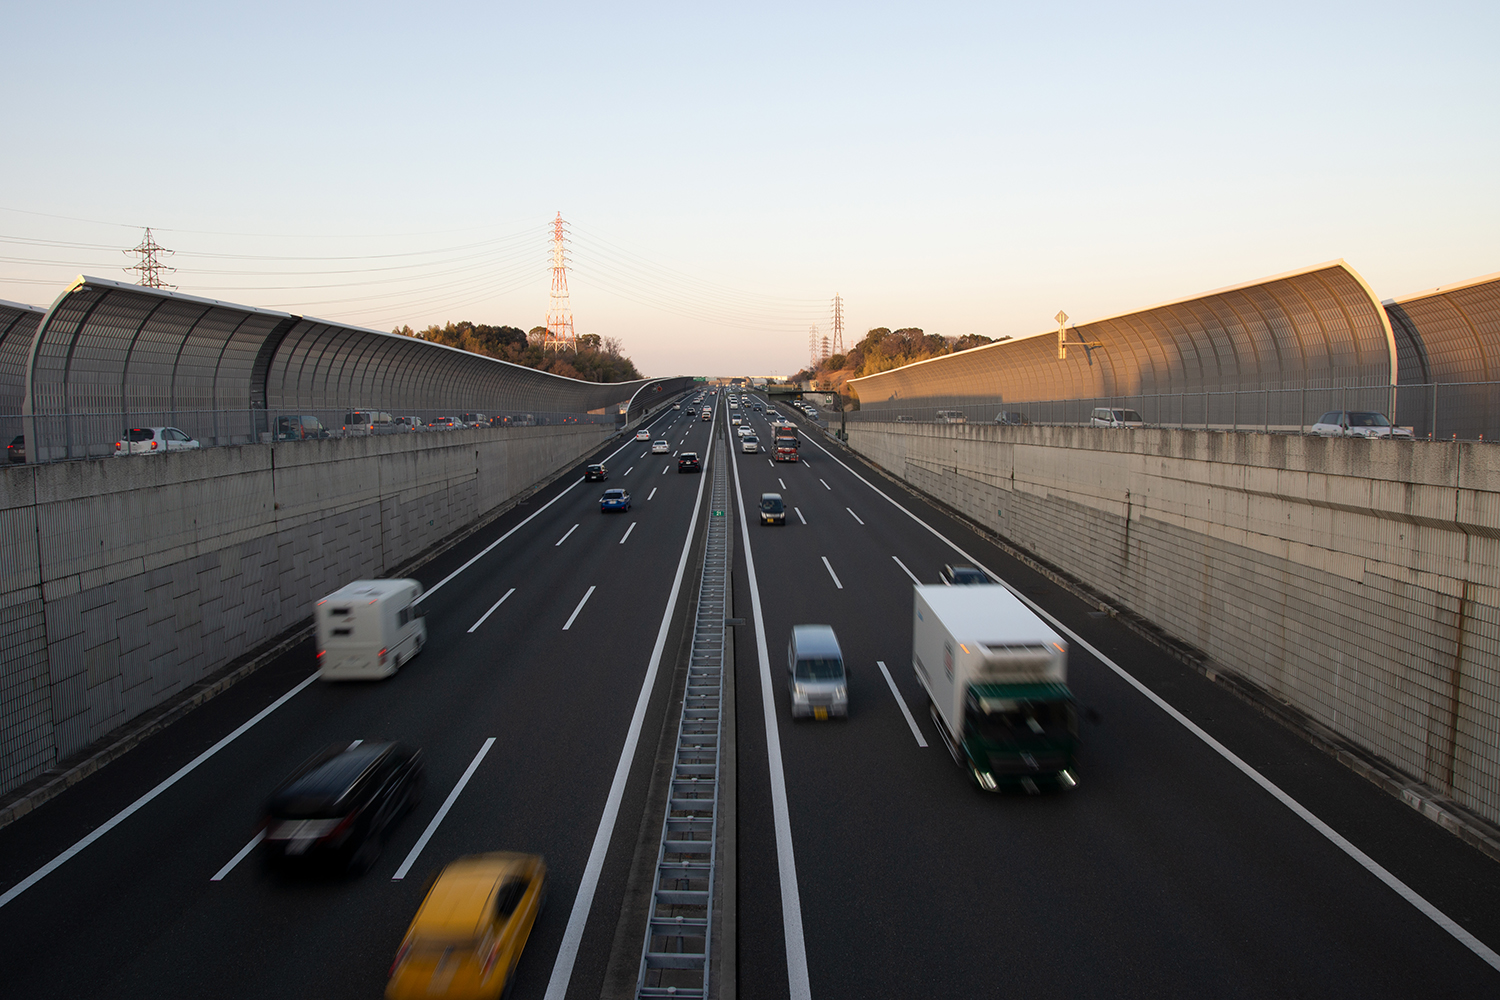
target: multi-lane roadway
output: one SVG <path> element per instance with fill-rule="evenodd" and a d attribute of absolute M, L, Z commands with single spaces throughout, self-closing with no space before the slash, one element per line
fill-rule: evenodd
<path fill-rule="evenodd" d="M 1077 996 L 1497 996 L 1500 974 L 1484 954 L 1500 944 L 1500 867 L 1024 565 L 804 427 L 803 463 L 726 449 L 739 518 L 768 490 L 786 498 L 787 526 L 736 525 L 734 592 L 737 729 L 737 989 L 740 997 Z M 430 638 L 425 651 L 392 680 L 371 685 L 313 684 L 309 642 L 0 834 L 0 915 L 8 996 L 379 996 L 393 952 L 432 872 L 458 854 L 505 848 L 544 853 L 553 876 L 549 902 L 519 968 L 516 997 L 599 997 L 619 917 L 676 659 L 708 476 L 678 475 L 675 455 L 729 436 L 729 414 L 748 418 L 764 445 L 773 440 L 764 413 L 722 404 L 709 423 L 687 408 L 658 415 L 649 429 L 671 455 L 632 440 L 605 448 L 606 483 L 564 478 L 420 571 Z M 936 583 L 942 564 L 973 560 L 998 574 L 1073 634 L 1070 682 L 1088 712 L 1078 789 L 1062 795 L 996 797 L 973 791 L 940 744 L 910 666 L 911 583 Z M 428 760 L 428 796 L 392 836 L 376 868 L 360 879 L 299 880 L 264 871 L 248 846 L 264 797 L 302 760 L 329 743 L 384 736 L 421 746 Z M 785 698 L 785 642 L 793 623 L 832 624 L 852 670 L 849 720 L 791 723 Z M 598 493 L 619 485 L 633 494 L 630 513 L 600 515 Z"/>

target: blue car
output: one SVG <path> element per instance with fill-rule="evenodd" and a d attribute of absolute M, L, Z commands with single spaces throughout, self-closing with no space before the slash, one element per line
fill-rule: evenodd
<path fill-rule="evenodd" d="M 600 501 L 601 512 L 622 511 L 629 511 L 631 506 L 630 496 L 624 489 L 610 489 L 605 491 Z"/>

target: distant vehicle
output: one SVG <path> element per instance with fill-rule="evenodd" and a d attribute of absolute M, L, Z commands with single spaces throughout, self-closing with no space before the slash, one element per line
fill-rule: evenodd
<path fill-rule="evenodd" d="M 641 428 L 636 433 L 635 440 L 642 441 L 649 441 L 651 437 L 649 429 L 645 428 Z"/>
<path fill-rule="evenodd" d="M 1413 440 L 1413 428 L 1393 426 L 1383 413 L 1368 411 L 1328 411 L 1310 429 L 1310 435 L 1328 437 L 1387 438 L 1405 440 Z"/>
<path fill-rule="evenodd" d="M 793 718 L 810 716 L 816 719 L 848 715 L 848 678 L 840 647 L 833 629 L 827 625 L 805 624 L 793 626 L 788 646 L 788 684 L 792 713 Z"/>
<path fill-rule="evenodd" d="M 584 477 L 586 481 L 602 481 L 608 478 L 608 473 L 606 467 L 602 464 L 587 464 Z"/>
<path fill-rule="evenodd" d="M 399 428 L 403 428 L 409 432 L 419 430 L 424 426 L 424 422 L 420 417 L 411 415 L 393 417 L 393 425 Z"/>
<path fill-rule="evenodd" d="M 600 500 L 600 512 L 624 512 L 631 510 L 631 498 L 628 492 L 623 489 L 613 488 L 605 491 Z"/>
<path fill-rule="evenodd" d="M 351 410 L 344 415 L 343 431 L 345 435 L 366 435 L 390 430 L 393 425 L 392 415 L 384 411 L 362 410 Z"/>
<path fill-rule="evenodd" d="M 992 584 L 993 582 L 987 574 L 977 568 L 965 565 L 945 565 L 941 574 L 942 582 L 949 585 L 978 585 Z"/>
<path fill-rule="evenodd" d="M 315 621 L 317 629 L 317 660 L 321 678 L 325 680 L 360 679 L 379 679 L 392 675 L 421 650 L 427 639 L 425 620 L 415 603 L 422 593 L 421 583 L 413 579 L 357 580 L 318 601 L 315 607 Z"/>
<path fill-rule="evenodd" d="M 736 428 L 737 435 L 742 438 L 754 433 L 753 426 L 742 424 Z"/>
<path fill-rule="evenodd" d="M 195 450 L 201 447 L 200 443 L 176 427 L 154 427 L 152 428 L 132 428 L 127 430 L 123 438 L 115 443 L 115 456 L 162 454 L 169 451 Z"/>
<path fill-rule="evenodd" d="M 653 442 L 651 450 L 652 454 L 666 454 L 670 452 L 670 447 L 667 441 L 663 440 Z"/>
<path fill-rule="evenodd" d="M 489 427 L 490 419 L 487 415 L 480 413 L 464 413 L 460 415 L 459 419 L 467 428 Z"/>
<path fill-rule="evenodd" d="M 742 418 L 737 415 L 731 417 L 731 425 L 737 427 L 742 424 Z"/>
<path fill-rule="evenodd" d="M 1028 417 L 1023 413 L 1019 411 L 1002 411 L 997 413 L 993 423 L 998 425 L 1015 426 L 1027 426 L 1031 423 Z"/>
<path fill-rule="evenodd" d="M 439 997 L 496 998 L 509 993 L 516 968 L 546 898 L 547 870 L 543 859 L 536 855 L 499 852 L 461 857 L 442 869 L 412 920 L 390 969 L 386 1000 L 432 1000 Z"/>
<path fill-rule="evenodd" d="M 951 755 L 979 788 L 992 791 L 1008 786 L 1035 792 L 1045 787 L 1066 788 L 1076 785 L 1077 714 L 1074 698 L 1066 683 L 1067 648 L 1062 638 L 1006 588 L 998 586 L 914 586 L 913 668 L 929 698 L 932 718 Z"/>
<path fill-rule="evenodd" d="M 761 449 L 758 437 L 752 434 L 743 436 L 741 443 L 741 448 L 743 453 L 759 453 Z"/>
<path fill-rule="evenodd" d="M 440 416 L 432 419 L 428 425 L 431 429 L 438 430 L 452 430 L 457 428 L 462 425 L 454 417 L 448 416 Z"/>
<path fill-rule="evenodd" d="M 678 473 L 690 472 L 701 473 L 701 465 L 699 457 L 696 452 L 687 451 L 680 454 L 678 458 Z"/>
<path fill-rule="evenodd" d="M 1093 408 L 1090 424 L 1095 427 L 1124 428 L 1138 428 L 1143 427 L 1144 423 L 1139 413 L 1133 409 L 1113 408 Z"/>
<path fill-rule="evenodd" d="M 675 411 L 679 411 L 682 409 L 682 405 L 680 403 L 676 403 L 671 407 Z"/>
<path fill-rule="evenodd" d="M 759 508 L 760 524 L 786 524 L 786 509 L 783 499 L 779 493 L 761 493 Z"/>
<path fill-rule="evenodd" d="M 967 419 L 964 411 L 958 410 L 937 410 L 935 416 L 935 421 L 940 424 L 967 424 Z"/>
<path fill-rule="evenodd" d="M 277 416 L 273 436 L 273 441 L 291 441 L 329 438 L 330 433 L 316 416 L 304 415 L 300 416 Z"/>
<path fill-rule="evenodd" d="M 711 421 L 713 413 L 712 409 L 705 407 L 701 413 L 701 421 Z"/>
<path fill-rule="evenodd" d="M 425 785 L 425 768 L 419 752 L 398 743 L 356 740 L 351 744 L 336 744 L 310 759 L 273 793 L 264 809 L 264 853 L 269 862 L 331 863 L 356 874 L 366 872 L 377 860 L 390 829 L 420 801 Z"/>
<path fill-rule="evenodd" d="M 26 459 L 25 442 L 24 435 L 16 435 L 9 443 L 7 447 L 8 460 L 12 463 L 24 463 Z"/>
<path fill-rule="evenodd" d="M 532 414 L 518 414 L 509 418 L 509 425 L 516 426 L 532 427 L 537 426 L 537 418 Z"/>
<path fill-rule="evenodd" d="M 799 453 L 800 441 L 795 431 L 789 426 L 777 427 L 774 433 L 774 460 L 780 462 L 799 462 Z"/>

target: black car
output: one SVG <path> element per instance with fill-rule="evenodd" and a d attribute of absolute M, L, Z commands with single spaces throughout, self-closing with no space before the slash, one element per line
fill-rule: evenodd
<path fill-rule="evenodd" d="M 965 565 L 945 565 L 941 574 L 943 582 L 950 585 L 966 585 L 989 584 L 993 582 L 985 572 L 977 568 Z"/>
<path fill-rule="evenodd" d="M 760 503 L 760 524 L 786 524 L 786 508 L 782 497 L 776 493 L 767 492 L 761 494 Z"/>
<path fill-rule="evenodd" d="M 272 795 L 266 806 L 263 826 L 267 861 L 330 865 L 357 874 L 368 870 L 377 860 L 389 830 L 419 802 L 425 785 L 425 768 L 419 751 L 398 743 L 355 740 L 351 745 L 334 745 L 307 761 Z"/>
<path fill-rule="evenodd" d="M 603 464 L 591 464 L 586 467 L 585 476 L 585 480 L 594 481 L 601 481 L 607 479 L 607 470 Z"/>
<path fill-rule="evenodd" d="M 7 450 L 10 463 L 24 463 L 26 459 L 25 444 L 24 435 L 16 435 L 8 445 Z"/>
<path fill-rule="evenodd" d="M 678 462 L 678 473 L 688 472 L 701 473 L 701 465 L 699 457 L 696 452 L 683 452 L 679 455 Z"/>

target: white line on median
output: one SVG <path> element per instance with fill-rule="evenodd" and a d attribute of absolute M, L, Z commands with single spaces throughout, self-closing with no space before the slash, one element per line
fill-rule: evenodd
<path fill-rule="evenodd" d="M 770 668 L 770 661 L 755 566 L 738 467 L 734 465 L 734 473 L 741 528 L 755 628 L 761 692 L 770 777 L 790 1000 L 810 1000 L 810 984 L 784 772 Z"/>
<path fill-rule="evenodd" d="M 912 580 L 914 584 L 920 586 L 921 582 L 916 576 L 897 556 L 893 555 L 892 558 L 897 564 Z"/>
<path fill-rule="evenodd" d="M 877 665 L 884 676 L 919 746 L 925 749 L 928 745 L 886 666 L 883 661 L 877 661 Z"/>
<path fill-rule="evenodd" d="M 794 506 L 794 511 L 797 515 L 802 524 L 806 525 L 807 523 L 799 508 Z"/>
<path fill-rule="evenodd" d="M 570 630 L 571 626 L 592 594 L 596 590 L 596 585 L 591 585 L 570 616 L 562 629 L 565 631 Z"/>
<path fill-rule="evenodd" d="M 860 519 L 858 515 L 853 512 L 851 508 L 846 507 L 846 511 L 848 511 L 851 515 L 860 525 L 864 525 L 864 522 Z"/>
<path fill-rule="evenodd" d="M 838 589 L 843 589 L 841 583 L 832 568 L 826 556 L 821 556 L 822 561 Z"/>
<path fill-rule="evenodd" d="M 231 871 L 264 839 L 266 831 L 262 829 L 224 865 L 210 880 L 215 882 L 220 881 Z"/>
<path fill-rule="evenodd" d="M 656 640 L 596 834 L 559 948 L 544 1000 L 564 1000 L 616 821 L 665 645 L 674 609 L 677 603 L 702 502 L 706 477 L 700 477 L 698 491 L 672 588 L 668 597 Z M 709 432 L 716 426 L 716 415 Z"/>
<path fill-rule="evenodd" d="M 554 544 L 554 548 L 560 546 L 580 525 L 576 523 Z"/>
<path fill-rule="evenodd" d="M 986 567 L 957 544 L 876 486 L 833 454 L 817 445 L 821 450 L 885 500 L 946 544 L 958 554 L 997 580 L 1055 628 L 1083 648 L 1278 801 L 1405 900 L 1492 967 L 1500 971 L 1500 954 L 1486 945 L 1323 821 L 1128 672 L 1036 603 Z"/>
<path fill-rule="evenodd" d="M 511 588 L 485 612 L 486 613 L 467 630 L 469 634 L 477 630 L 487 619 L 496 610 L 515 592 L 515 588 Z"/>
<path fill-rule="evenodd" d="M 825 489 L 829 489 L 831 492 L 831 488 L 820 476 L 819 480 L 825 487 Z"/>
<path fill-rule="evenodd" d="M 8 903 L 121 823 L 284 704 L 311 684 L 320 674 L 314 672 L 269 705 L 117 814 L 49 862 L 0 896 L 0 908 Z"/>
<path fill-rule="evenodd" d="M 658 488 L 653 488 L 647 498 L 648 501 L 652 499 L 657 491 Z"/>
<path fill-rule="evenodd" d="M 620 540 L 619 544 L 623 544 L 630 535 L 636 525 L 637 522 L 632 522 Z"/>
<path fill-rule="evenodd" d="M 405 859 L 392 877 L 392 881 L 404 879 L 418 857 L 429 841 L 480 764 L 495 742 L 496 737 L 488 737 Z"/>

